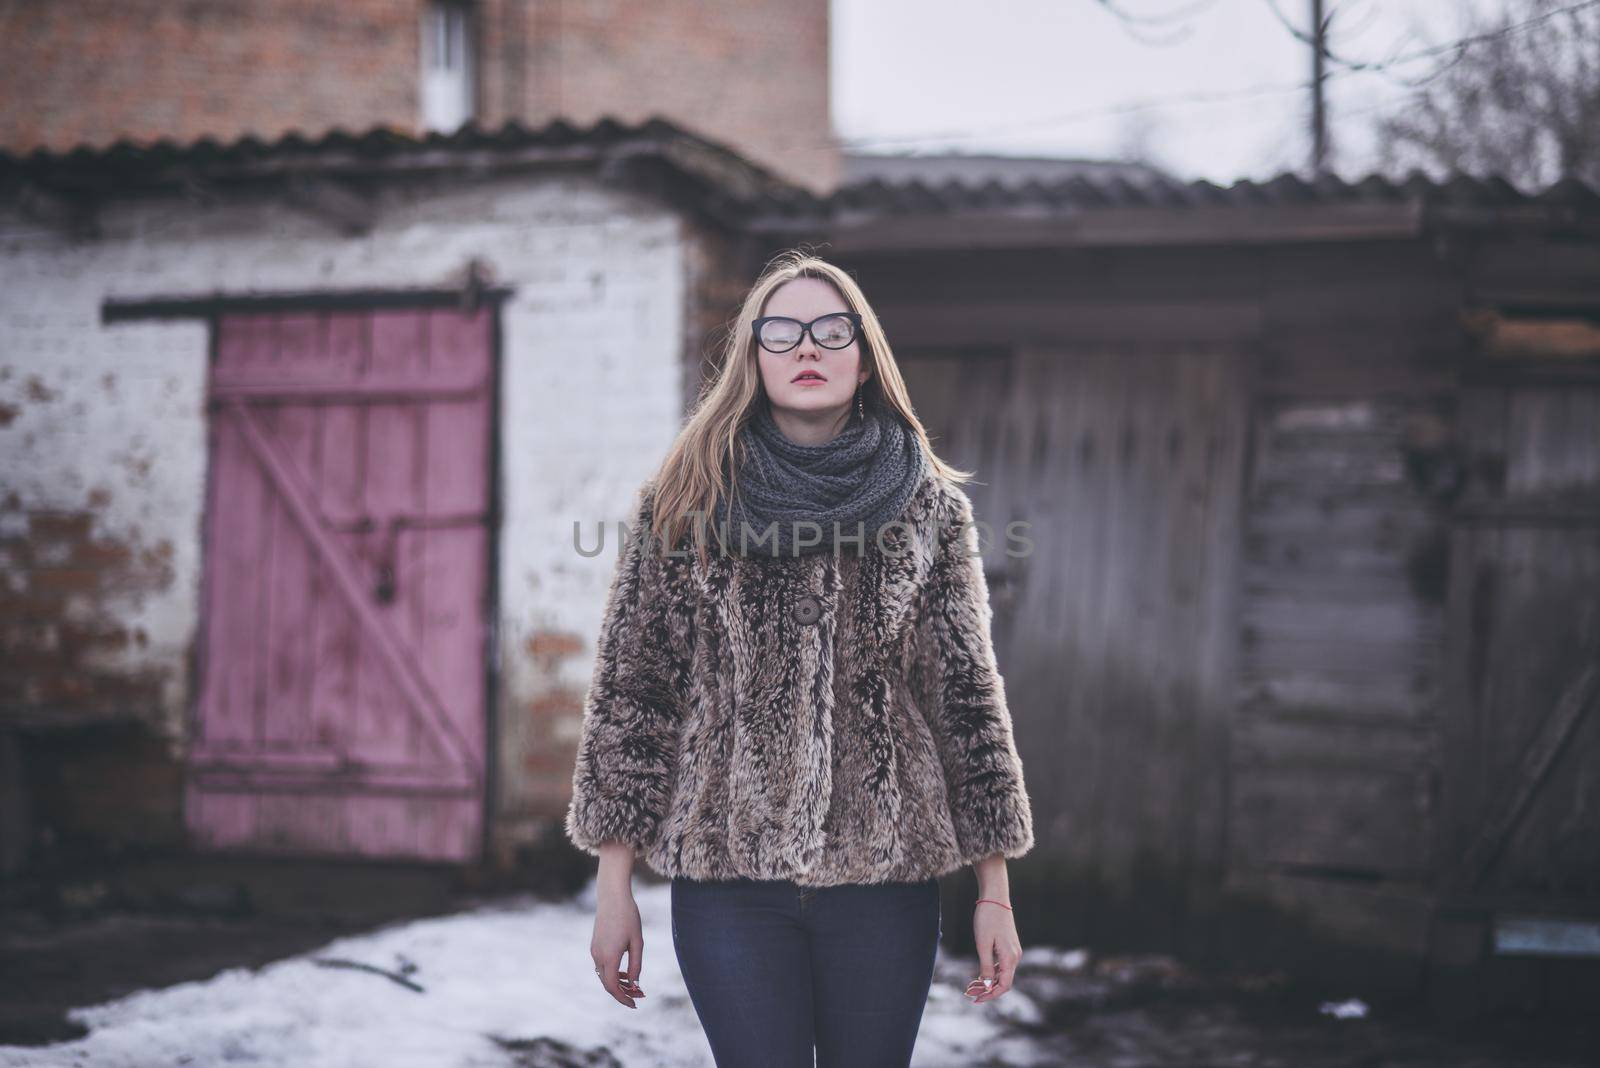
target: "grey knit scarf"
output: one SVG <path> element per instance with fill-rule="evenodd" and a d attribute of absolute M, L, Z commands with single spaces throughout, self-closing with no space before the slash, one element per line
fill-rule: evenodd
<path fill-rule="evenodd" d="M 800 445 L 784 436 L 773 419 L 769 402 L 762 402 L 740 431 L 741 457 L 734 494 L 719 498 L 713 518 L 726 553 L 735 555 L 788 557 L 817 552 L 860 551 L 875 544 L 881 528 L 897 520 L 929 467 L 919 437 L 896 411 L 868 402 L 864 414 L 853 412 L 844 431 L 823 445 Z"/>

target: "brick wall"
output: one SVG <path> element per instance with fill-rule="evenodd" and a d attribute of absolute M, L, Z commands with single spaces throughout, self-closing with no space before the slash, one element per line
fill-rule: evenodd
<path fill-rule="evenodd" d="M 0 146 L 13 151 L 169 137 L 183 142 L 206 134 L 224 140 L 248 133 L 268 139 L 293 128 L 312 136 L 339 125 L 355 131 L 380 123 L 411 132 L 417 130 L 421 0 L 56 0 L 0 7 L 0 97 L 12 105 L 0 111 Z M 476 5 L 479 119 L 492 126 L 513 118 L 535 126 L 557 118 L 586 124 L 606 115 L 630 122 L 658 113 L 723 143 L 799 182 L 825 189 L 838 180 L 839 156 L 830 142 L 827 0 L 483 0 Z"/>
<path fill-rule="evenodd" d="M 572 548 L 572 523 L 622 519 L 637 484 L 665 452 L 682 420 L 687 307 L 685 220 L 660 202 L 577 176 L 518 176 L 478 181 L 438 178 L 382 191 L 373 232 L 356 239 L 273 198 L 225 200 L 207 207 L 160 197 L 107 204 L 99 215 L 105 237 L 86 243 L 52 231 L 0 202 L 0 272 L 13 283 L 0 289 L 0 569 L 5 624 L 0 655 L 0 733 L 24 724 L 37 743 L 23 754 L 40 774 L 41 817 L 113 837 L 181 825 L 173 770 L 187 740 L 202 623 L 202 527 L 205 494 L 207 329 L 198 321 L 101 323 L 100 306 L 107 297 L 453 285 L 473 259 L 515 292 L 503 307 L 498 618 L 497 793 L 491 800 L 504 856 L 554 827 L 566 805 L 581 705 L 614 556 L 582 557 Z"/>
<path fill-rule="evenodd" d="M 0 25 L 0 94 L 9 104 L 0 113 L 0 143 L 10 150 L 109 143 L 120 138 L 189 140 L 206 134 L 223 139 L 250 133 L 267 138 L 296 127 L 310 134 L 341 125 L 354 129 L 385 122 L 410 130 L 417 117 L 418 35 L 417 0 L 121 0 L 53 0 L 49 3 L 7 4 Z"/>
<path fill-rule="evenodd" d="M 0 600 L 0 732 L 15 764 L 0 795 L 22 815 L 1 829 L 0 875 L 79 843 L 169 843 L 181 839 L 181 766 L 173 749 L 141 713 L 160 708 L 167 693 L 181 689 L 186 664 L 175 658 L 144 660 L 151 637 L 130 605 L 143 596 L 158 596 L 175 585 L 172 542 L 147 544 L 95 530 L 95 509 L 109 503 L 109 492 L 102 485 L 88 492 L 89 507 L 76 509 L 26 508 L 17 490 L 7 493 L 0 518 Z M 25 390 L 48 402 L 36 378 Z M 7 403 L 0 410 L 8 420 L 18 409 Z M 0 379 L 11 378 L 11 367 L 3 366 Z"/>
<path fill-rule="evenodd" d="M 658 112 L 802 183 L 828 189 L 839 180 L 839 157 L 831 139 L 828 0 L 586 0 L 485 0 L 479 10 L 485 63 L 480 84 L 482 113 L 492 123 L 514 116 L 537 124 L 559 117 L 585 124 L 605 114 L 632 122 Z"/>
<path fill-rule="evenodd" d="M 95 532 L 92 510 L 24 510 L 20 495 L 13 490 L 5 501 L 6 530 L 0 534 L 0 566 L 7 582 L 0 589 L 0 650 L 8 664 L 0 676 L 0 701 L 13 723 L 84 724 L 124 716 L 130 708 L 159 706 L 168 677 L 182 665 L 129 663 L 128 651 L 149 646 L 149 632 L 125 611 L 130 598 L 172 587 L 172 544 L 143 545 Z M 104 489 L 89 492 L 90 501 L 103 505 L 108 499 Z"/>

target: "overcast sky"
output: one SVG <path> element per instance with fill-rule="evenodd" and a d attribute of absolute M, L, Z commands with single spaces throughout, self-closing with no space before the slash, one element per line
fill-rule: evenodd
<path fill-rule="evenodd" d="M 836 132 L 853 147 L 888 152 L 945 150 L 1126 159 L 1125 146 L 1142 146 L 1143 157 L 1188 179 L 1206 178 L 1223 186 L 1241 177 L 1261 178 L 1305 166 L 1309 155 L 1309 47 L 1290 36 L 1267 0 L 1118 0 L 1119 8 L 1135 15 L 1189 14 L 1165 25 L 1129 26 L 1092 0 L 832 0 L 832 108 Z M 1325 0 L 1325 10 L 1335 11 L 1330 49 L 1356 60 L 1382 60 L 1460 37 L 1470 7 L 1489 14 L 1504 7 L 1506 0 Z M 1412 79 L 1432 68 L 1429 61 L 1414 61 L 1383 73 L 1345 72 L 1327 83 L 1335 170 L 1348 180 L 1363 176 L 1376 166 L 1368 126 L 1378 110 L 1404 100 L 1407 90 L 1398 78 Z M 1309 25 L 1310 0 L 1275 0 L 1283 15 L 1303 30 Z"/>

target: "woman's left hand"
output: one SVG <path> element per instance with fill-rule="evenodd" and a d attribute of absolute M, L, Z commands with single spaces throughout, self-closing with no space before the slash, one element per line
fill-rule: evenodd
<path fill-rule="evenodd" d="M 980 976 L 967 985 L 966 993 L 974 1004 L 995 999 L 1011 989 L 1016 968 L 1022 953 L 1020 942 L 1011 910 L 989 901 L 981 901 L 975 905 L 974 934 L 980 965 Z"/>

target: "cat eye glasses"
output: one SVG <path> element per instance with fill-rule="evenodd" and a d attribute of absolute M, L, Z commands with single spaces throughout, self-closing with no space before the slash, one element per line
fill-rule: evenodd
<path fill-rule="evenodd" d="M 769 316 L 756 319 L 753 324 L 754 333 L 761 347 L 767 351 L 780 354 L 791 350 L 797 346 L 808 331 L 818 346 L 829 349 L 842 349 L 855 341 L 861 329 L 861 315 L 852 311 L 826 314 L 806 323 L 790 317 Z"/>

